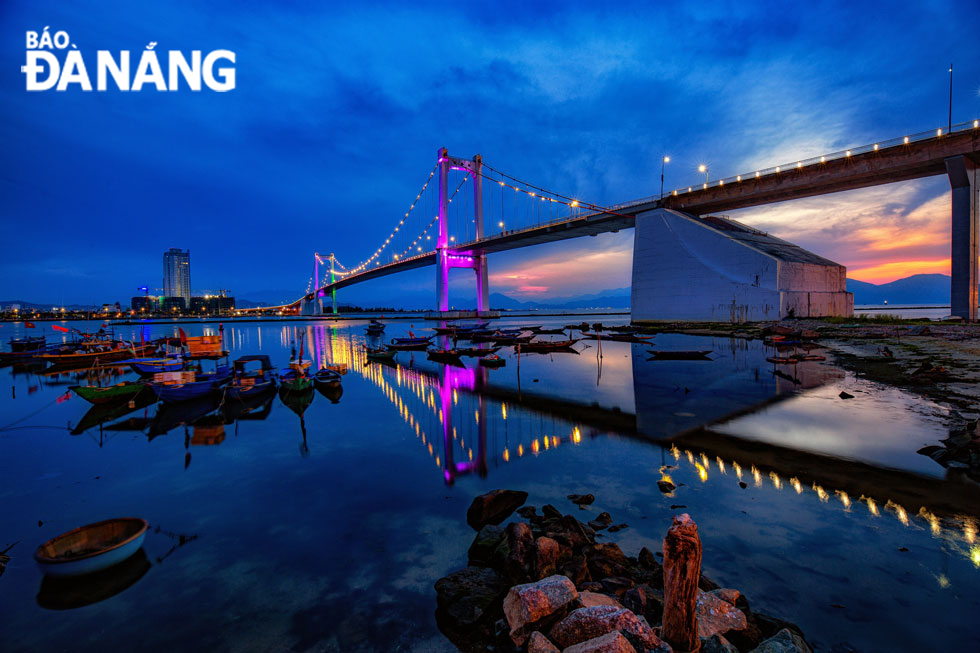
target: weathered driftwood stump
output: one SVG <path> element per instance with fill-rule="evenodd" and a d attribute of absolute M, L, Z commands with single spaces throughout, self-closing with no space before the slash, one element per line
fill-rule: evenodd
<path fill-rule="evenodd" d="M 687 513 L 675 516 L 663 543 L 664 605 L 662 636 L 678 653 L 700 650 L 696 613 L 696 603 L 702 553 L 702 547 L 696 523 Z"/>

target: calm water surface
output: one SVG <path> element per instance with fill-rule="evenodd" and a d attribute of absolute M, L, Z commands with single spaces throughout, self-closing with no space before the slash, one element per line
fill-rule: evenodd
<path fill-rule="evenodd" d="M 93 651 L 109 648 L 244 650 L 451 650 L 434 623 L 434 580 L 464 565 L 472 533 L 465 524 L 465 509 L 475 495 L 500 487 L 527 490 L 530 504 L 572 509 L 565 494 L 592 491 L 597 501 L 582 517 L 606 510 L 630 528 L 604 537 L 634 556 L 642 545 L 657 551 L 673 513 L 686 510 L 700 524 L 706 572 L 724 585 L 739 588 L 757 608 L 798 623 L 820 650 L 966 650 L 980 647 L 973 621 L 980 607 L 980 546 L 976 543 L 980 493 L 974 483 L 951 475 L 915 450 L 946 437 L 948 409 L 814 362 L 775 370 L 761 342 L 658 334 L 653 349 L 712 350 L 712 362 L 648 361 L 647 345 L 607 342 L 581 341 L 575 354 L 515 355 L 511 347 L 500 350 L 507 367 L 489 371 L 464 358 L 465 369 L 433 363 L 422 353 L 399 353 L 397 367 L 365 362 L 363 322 L 227 325 L 224 338 L 233 356 L 263 352 L 283 366 L 298 340 L 319 364 L 346 363 L 342 397 L 317 395 L 301 416 L 276 397 L 249 410 L 206 403 L 163 411 L 156 403 L 100 422 L 84 401 L 65 392 L 78 376 L 14 367 L 0 374 L 0 526 L 0 550 L 14 544 L 0 583 L 0 627 L 3 651 L 54 650 Z M 81 524 L 131 514 L 152 524 L 141 556 L 103 584 L 65 589 L 43 581 L 30 556 L 39 543 Z M 170 326 L 144 327 L 144 338 L 173 334 Z M 533 323 L 558 326 L 576 318 L 540 316 Z M 667 475 L 679 486 L 669 497 L 655 482 Z M 392 321 L 386 337 L 405 334 L 410 325 Z M 3 324 L 0 339 L 22 334 L 19 325 Z M 213 332 L 213 325 L 185 327 L 190 335 Z M 137 327 L 120 327 L 122 336 L 139 338 Z M 500 320 L 500 326 L 532 322 L 523 318 Z M 856 397 L 844 402 L 837 396 L 843 388 Z"/>

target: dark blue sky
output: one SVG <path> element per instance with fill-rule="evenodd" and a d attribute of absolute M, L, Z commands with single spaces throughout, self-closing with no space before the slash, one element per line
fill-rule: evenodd
<path fill-rule="evenodd" d="M 236 295 L 290 300 L 305 290 L 313 251 L 334 252 L 349 266 L 369 256 L 401 217 L 433 164 L 438 146 L 465 157 L 478 152 L 493 166 L 546 187 L 604 205 L 657 193 L 660 156 L 670 153 L 667 187 L 696 182 L 702 161 L 719 177 L 945 125 L 948 63 L 955 62 L 954 122 L 976 118 L 980 109 L 980 5 L 975 1 L 887 5 L 878 2 L 802 3 L 686 3 L 669 6 L 554 2 L 389 4 L 300 2 L 5 2 L 0 5 L 2 75 L 0 197 L 5 246 L 0 267 L 0 298 L 59 303 L 127 300 L 138 285 L 161 286 L 162 252 L 169 247 L 190 248 L 194 289 L 230 288 Z M 949 251 L 943 233 L 944 179 L 935 179 L 734 214 L 880 280 L 899 269 L 938 270 Z M 235 51 L 237 88 L 230 92 L 136 92 L 25 91 L 25 31 L 67 30 L 94 75 L 95 50 L 131 50 L 135 59 L 151 40 L 162 50 Z M 520 297 L 576 294 L 629 285 L 631 232 L 496 255 L 490 261 L 492 289 Z M 432 270 L 422 270 L 343 291 L 347 301 L 390 301 L 401 294 L 434 298 Z M 915 233 L 928 234 L 897 250 L 886 244 Z"/>

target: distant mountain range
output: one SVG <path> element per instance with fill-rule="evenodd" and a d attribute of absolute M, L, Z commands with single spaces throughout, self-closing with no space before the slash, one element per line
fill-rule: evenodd
<path fill-rule="evenodd" d="M 495 309 L 520 310 L 543 309 L 570 309 L 603 308 L 628 309 L 630 305 L 630 288 L 620 288 L 606 290 L 593 294 L 565 297 L 557 297 L 535 301 L 520 301 L 499 293 L 490 293 L 490 306 Z"/>
<path fill-rule="evenodd" d="M 883 284 L 873 284 L 852 279 L 847 279 L 847 290 L 854 293 L 854 305 L 900 304 L 950 304 L 950 276 L 942 274 L 918 274 Z"/>

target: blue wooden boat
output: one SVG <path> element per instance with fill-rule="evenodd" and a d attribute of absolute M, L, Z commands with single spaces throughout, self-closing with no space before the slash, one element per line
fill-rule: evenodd
<path fill-rule="evenodd" d="M 319 370 L 314 374 L 313 381 L 318 386 L 337 383 L 340 383 L 342 379 L 341 374 L 331 369 L 324 368 Z"/>
<path fill-rule="evenodd" d="M 427 348 L 433 336 L 422 338 L 411 337 L 407 338 L 393 338 L 387 347 L 391 350 L 423 350 Z"/>
<path fill-rule="evenodd" d="M 249 396 L 262 394 L 277 385 L 273 367 L 268 355 L 252 355 L 240 357 L 233 362 L 233 372 L 231 380 L 224 390 L 226 398 L 240 399 Z M 248 364 L 253 362 L 259 363 L 259 369 L 248 370 Z"/>
<path fill-rule="evenodd" d="M 168 357 L 158 358 L 137 358 L 120 361 L 120 364 L 129 364 L 130 369 L 139 374 L 145 376 L 150 376 L 159 372 L 170 372 L 183 370 L 185 365 L 185 361 L 178 357 Z"/>
<path fill-rule="evenodd" d="M 232 374 L 232 369 L 228 365 L 217 366 L 215 373 L 199 374 L 194 374 L 194 381 L 181 383 L 153 382 L 148 383 L 154 390 L 161 401 L 170 403 L 184 401 L 202 397 L 220 391 L 223 386 L 231 380 Z"/>
<path fill-rule="evenodd" d="M 386 325 L 376 320 L 372 319 L 369 323 L 366 328 L 366 333 L 369 335 L 379 335 L 383 334 Z"/>
<path fill-rule="evenodd" d="M 148 526 L 145 520 L 138 518 L 117 518 L 83 526 L 58 536 L 42 544 L 33 556 L 44 574 L 52 576 L 76 576 L 101 570 L 126 560 L 141 548 Z"/>

